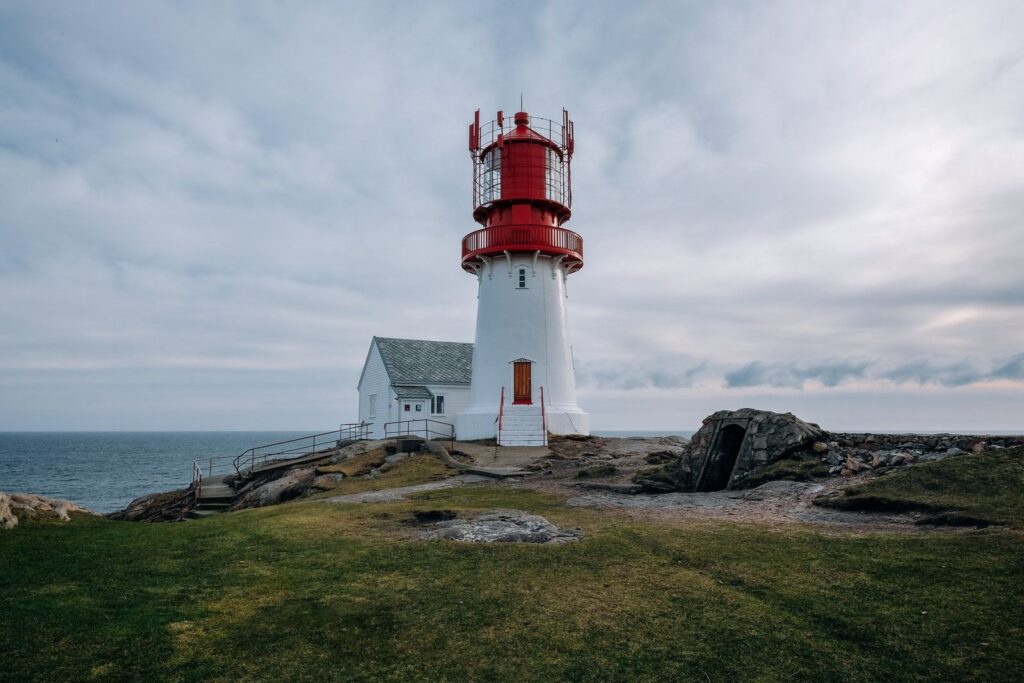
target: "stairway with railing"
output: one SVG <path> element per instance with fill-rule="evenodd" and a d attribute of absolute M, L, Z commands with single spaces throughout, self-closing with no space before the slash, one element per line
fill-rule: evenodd
<path fill-rule="evenodd" d="M 193 461 L 191 490 L 195 499 L 189 516 L 195 518 L 226 510 L 233 503 L 236 493 L 232 483 L 249 478 L 253 475 L 324 458 L 349 443 L 369 438 L 370 422 L 341 424 L 339 429 L 253 447 L 236 456 L 215 456 Z"/>
<path fill-rule="evenodd" d="M 543 387 L 539 387 L 540 397 L 540 405 L 514 403 L 506 408 L 504 400 L 504 387 L 502 387 L 499 402 L 497 441 L 498 446 L 548 446 L 548 439 L 546 421 L 546 410 Z"/>

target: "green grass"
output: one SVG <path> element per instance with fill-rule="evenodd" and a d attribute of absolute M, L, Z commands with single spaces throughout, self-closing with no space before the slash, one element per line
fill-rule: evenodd
<path fill-rule="evenodd" d="M 933 513 L 926 521 L 971 524 L 979 523 L 1002 524 L 1024 529 L 1024 447 L 986 452 L 979 455 L 968 455 L 912 466 L 846 489 L 844 495 L 823 501 L 826 505 L 842 509 L 863 510 L 923 511 Z"/>
<path fill-rule="evenodd" d="M 0 678 L 7 680 L 242 680 L 717 681 L 1012 680 L 1024 664 L 1023 534 L 1010 530 L 900 534 L 826 534 L 804 527 L 773 528 L 721 523 L 652 523 L 613 513 L 565 507 L 559 497 L 501 486 L 437 490 L 404 502 L 358 506 L 304 502 L 223 515 L 185 524 L 132 524 L 100 520 L 60 525 L 28 525 L 0 535 Z M 446 509 L 460 511 L 507 506 L 537 512 L 560 524 L 584 529 L 582 541 L 560 545 L 462 545 L 445 541 L 418 542 L 408 521 L 415 510 Z"/>
<path fill-rule="evenodd" d="M 448 467 L 435 457 L 428 454 L 417 454 L 389 466 L 387 471 L 370 478 L 355 476 L 344 479 L 327 492 L 314 496 L 315 499 L 353 493 L 358 493 L 393 488 L 397 488 L 445 479 L 458 474 L 457 470 Z M 339 465 L 317 468 L 321 472 L 347 472 L 342 466 L 348 467 L 348 472 L 362 472 L 371 469 L 365 463 L 377 463 L 378 459 L 373 453 L 363 456 L 359 456 Z"/>

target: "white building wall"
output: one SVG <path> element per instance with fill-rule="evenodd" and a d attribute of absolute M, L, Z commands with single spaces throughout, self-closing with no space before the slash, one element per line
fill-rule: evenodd
<path fill-rule="evenodd" d="M 524 357 L 532 362 L 533 405 L 540 406 L 540 388 L 543 387 L 549 431 L 556 434 L 589 434 L 589 416 L 577 406 L 572 352 L 568 329 L 564 270 L 557 259 L 529 254 L 513 254 L 510 262 L 504 255 L 488 260 L 478 275 L 479 283 L 478 309 L 469 406 L 456 420 L 460 439 L 493 438 L 501 391 L 504 386 L 506 409 L 512 402 L 513 378 L 513 361 Z M 526 268 L 526 288 L 518 288 L 519 268 Z"/>
<path fill-rule="evenodd" d="M 443 395 L 445 398 L 444 415 L 426 414 L 431 419 L 455 425 L 457 415 L 465 410 L 469 404 L 470 389 L 468 385 L 431 384 L 425 386 L 435 395 Z"/>
<path fill-rule="evenodd" d="M 412 399 L 399 401 L 392 386 L 377 345 L 373 342 L 369 351 L 360 383 L 358 387 L 359 399 L 358 407 L 359 421 L 371 423 L 370 438 L 381 439 L 385 437 L 384 428 L 386 423 L 402 420 L 431 419 L 455 425 L 456 416 L 469 405 L 469 386 L 464 384 L 424 384 L 433 394 L 445 395 L 445 410 L 443 415 L 430 414 L 430 400 Z M 370 397 L 373 393 L 377 395 L 376 410 L 376 417 L 370 417 Z M 409 413 L 404 412 L 404 403 L 410 403 L 413 407 Z M 415 406 L 419 402 L 424 408 L 419 412 L 415 412 Z"/>
<path fill-rule="evenodd" d="M 394 392 L 391 390 L 389 378 L 379 351 L 375 342 L 371 346 L 358 389 L 359 393 L 359 421 L 372 424 L 370 438 L 384 438 L 384 427 L 385 423 L 393 420 L 393 412 L 395 408 Z M 374 418 L 370 414 L 370 397 L 376 393 L 376 414 Z"/>

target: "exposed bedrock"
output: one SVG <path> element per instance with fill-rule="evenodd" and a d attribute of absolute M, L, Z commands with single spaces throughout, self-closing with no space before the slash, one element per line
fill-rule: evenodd
<path fill-rule="evenodd" d="M 634 480 L 648 492 L 689 491 L 708 491 L 750 488 L 772 480 L 809 480 L 829 476 L 851 476 L 855 474 L 1024 444 L 1024 436 L 994 436 L 850 433 L 831 433 L 790 413 L 778 413 L 748 408 L 734 411 L 719 411 L 705 418 L 701 427 L 680 455 L 660 467 L 639 471 Z"/>

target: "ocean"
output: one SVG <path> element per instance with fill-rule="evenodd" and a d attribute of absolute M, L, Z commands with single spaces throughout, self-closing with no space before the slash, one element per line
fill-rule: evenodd
<path fill-rule="evenodd" d="M 106 513 L 124 508 L 131 500 L 145 494 L 185 487 L 191 482 L 193 460 L 214 456 L 236 455 L 253 446 L 304 436 L 310 432 L 267 431 L 261 432 L 232 431 L 224 432 L 0 432 L 0 491 L 34 493 L 72 501 L 97 512 Z"/>
<path fill-rule="evenodd" d="M 234 456 L 251 447 L 307 435 L 307 431 L 227 431 L 223 432 L 0 432 L 0 492 L 27 492 L 68 500 L 98 512 L 107 513 L 122 509 L 132 500 L 142 495 L 184 487 L 190 483 L 193 461 L 214 456 Z M 643 436 L 690 435 L 693 431 L 597 431 L 597 436 Z"/>

